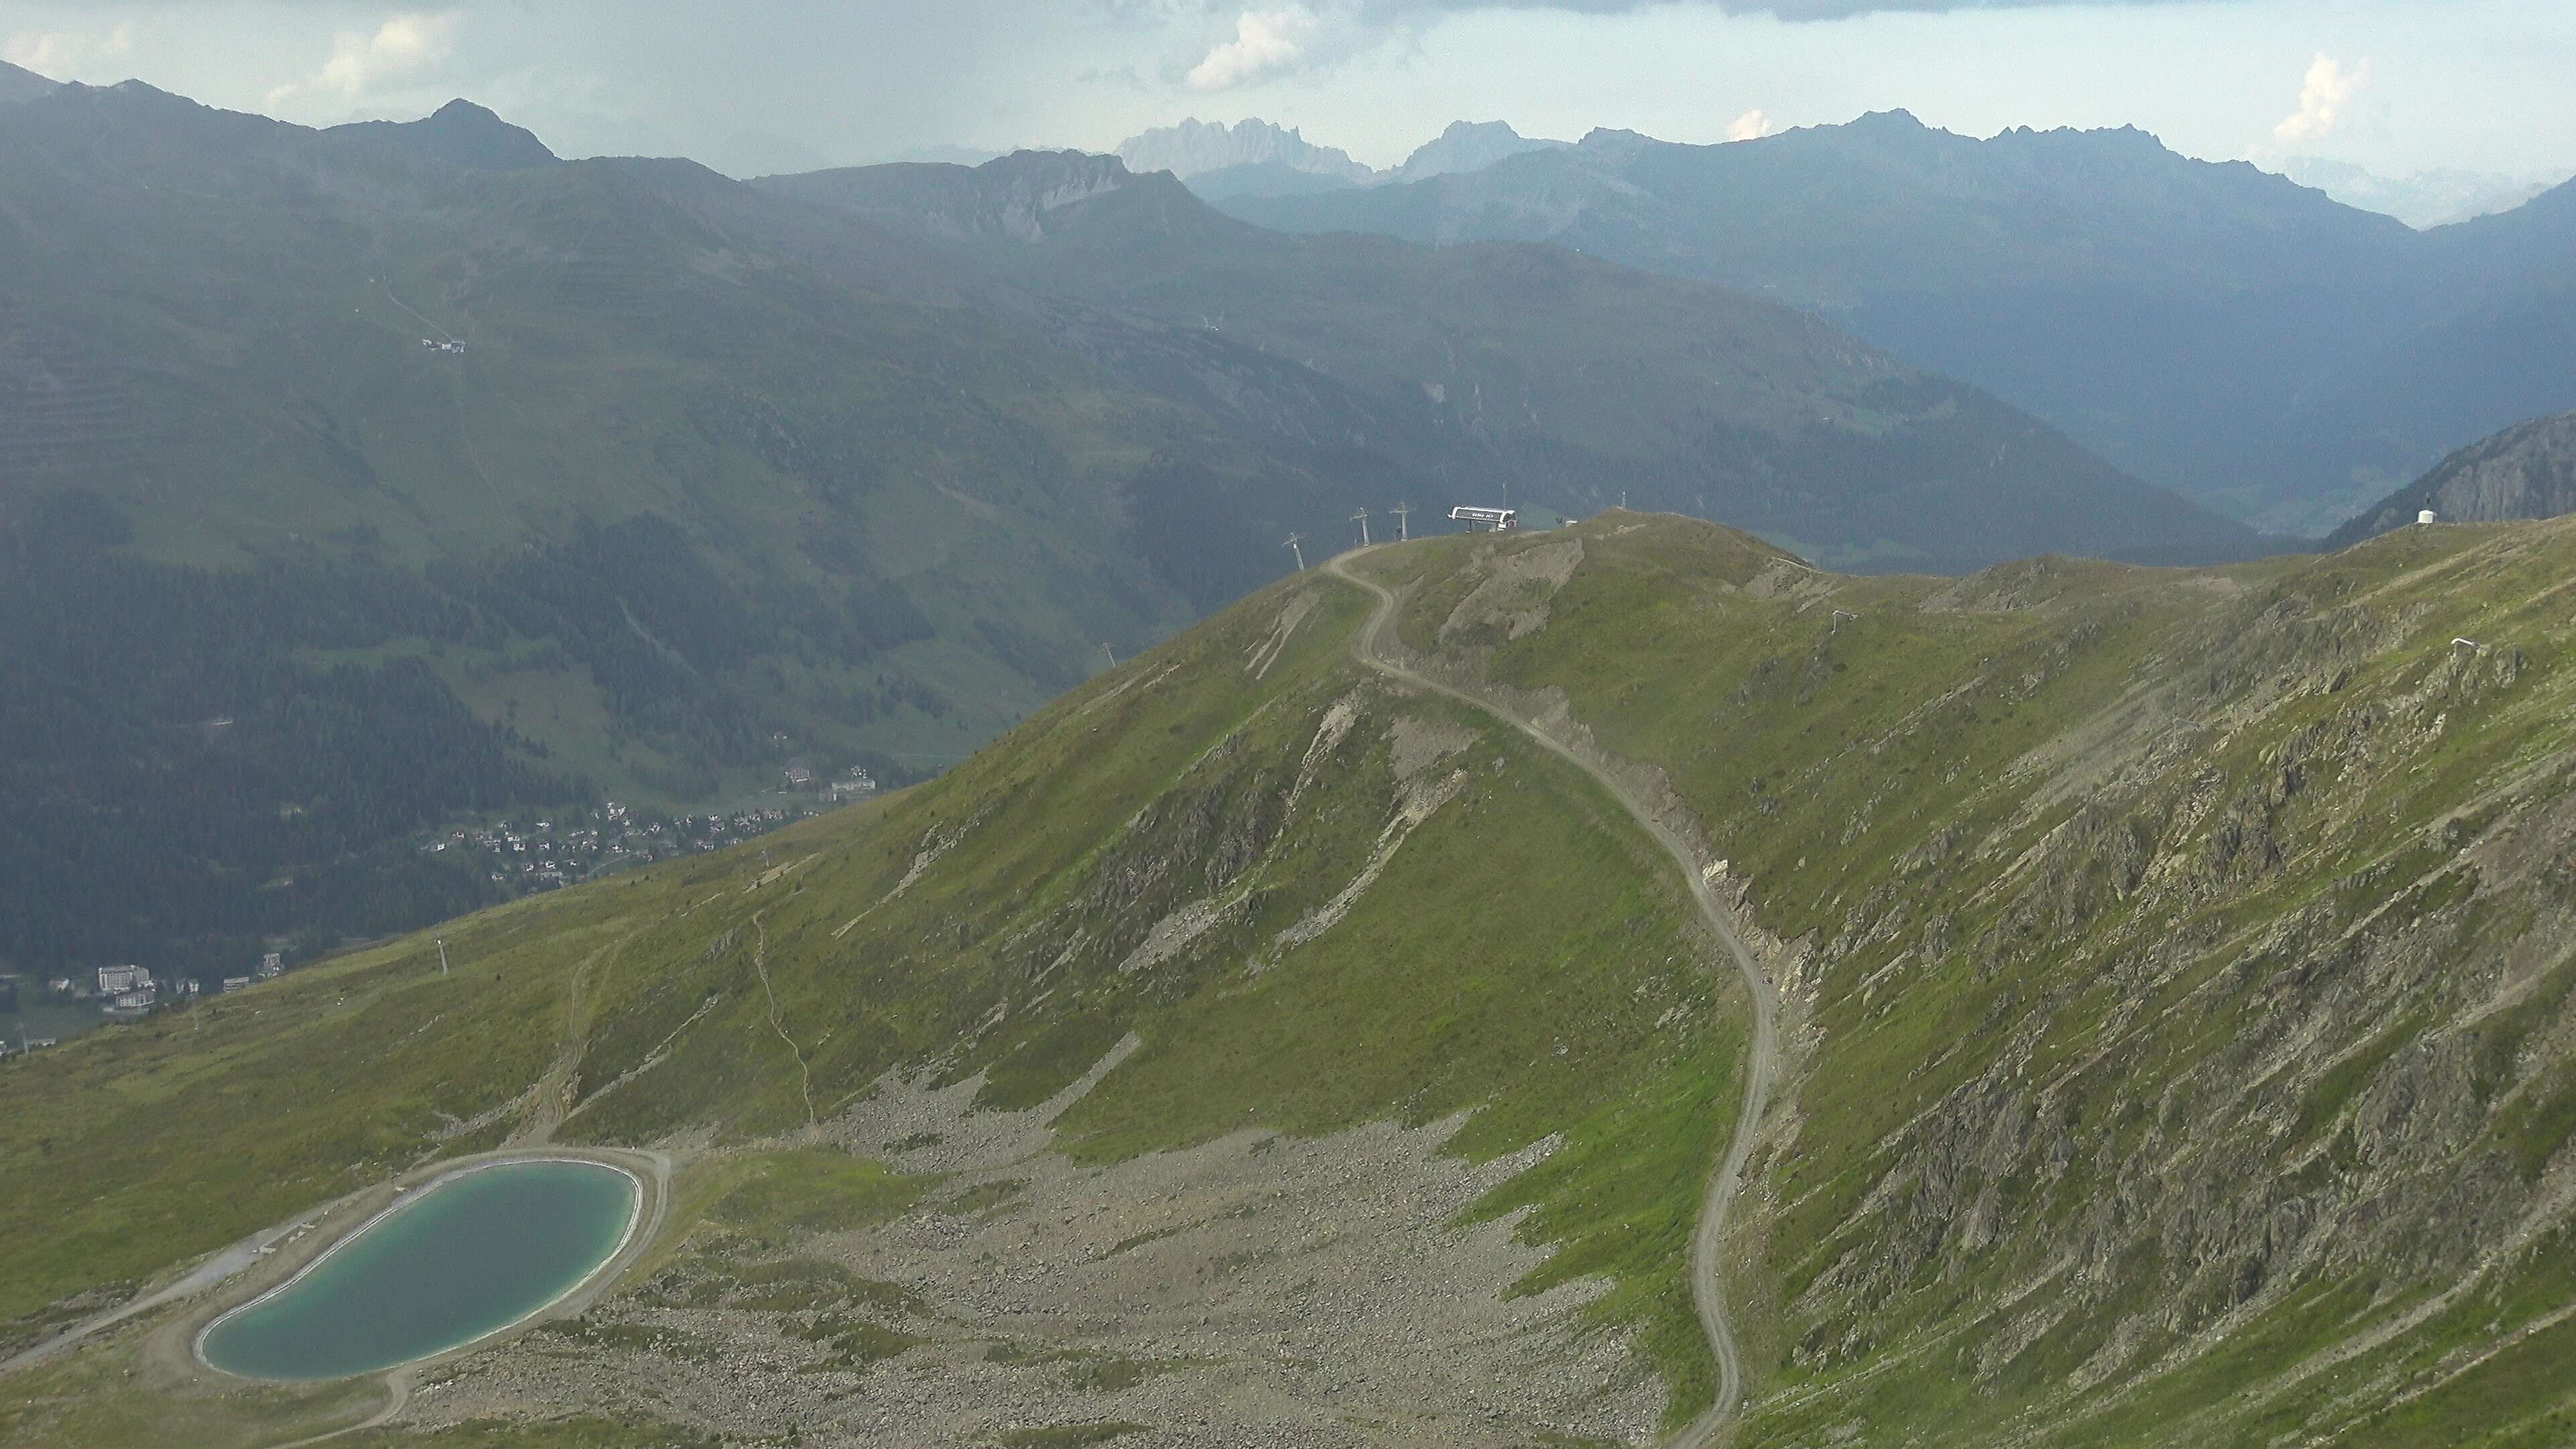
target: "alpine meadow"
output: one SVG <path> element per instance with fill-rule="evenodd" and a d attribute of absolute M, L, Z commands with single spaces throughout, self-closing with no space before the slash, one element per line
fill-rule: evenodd
<path fill-rule="evenodd" d="M 333 5 L 0 5 L 0 1443 L 37 1449 L 1079 1449 L 1645 1449 L 2556 1449 L 2576 1432 L 2576 397 L 2569 389 L 2570 18 L 2532 0 L 2448 7 L 1836 0 L 1036 7 Z"/>

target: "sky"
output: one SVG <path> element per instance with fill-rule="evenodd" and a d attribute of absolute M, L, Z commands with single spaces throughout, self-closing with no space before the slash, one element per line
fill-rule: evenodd
<path fill-rule="evenodd" d="M 472 0 L 393 6 L 338 0 L 0 0 L 0 58 L 55 78 L 103 85 L 132 77 L 209 103 L 307 124 L 418 116 L 463 95 L 531 128 L 562 154 L 686 154 L 735 175 L 1039 145 L 1105 150 L 1136 131 L 1184 119 L 1272 119 L 1375 165 L 1392 165 L 1454 120 L 1507 120 L 1526 134 L 1572 139 L 1604 126 L 1685 142 L 1717 142 L 1903 107 L 1932 125 L 1982 137 L 2013 126 L 2141 126 L 2186 155 L 2274 164 L 2291 155 L 2326 156 L 2393 177 L 2443 167 L 2531 178 L 2576 173 L 2576 0 L 1662 0 L 613 0 Z"/>

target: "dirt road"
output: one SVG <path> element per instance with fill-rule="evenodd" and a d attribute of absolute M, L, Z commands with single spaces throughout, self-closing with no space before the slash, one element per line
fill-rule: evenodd
<path fill-rule="evenodd" d="M 1349 570 L 1348 562 L 1371 549 L 1359 549 L 1332 559 L 1327 570 L 1375 595 L 1378 606 L 1354 643 L 1358 661 L 1394 679 L 1464 702 L 1512 725 L 1544 748 L 1590 775 L 1672 857 L 1700 914 L 1725 947 L 1750 992 L 1755 1016 L 1747 1060 L 1745 1094 L 1728 1149 L 1706 1189 L 1690 1249 L 1692 1300 L 1718 1369 L 1718 1388 L 1710 1406 L 1669 1441 L 1673 1449 L 1697 1449 L 1710 1443 L 1740 1408 L 1743 1391 L 1740 1353 L 1727 1313 L 1719 1258 L 1727 1224 L 1761 1118 L 1778 1076 L 1777 1005 L 1774 990 L 1735 931 L 1710 888 L 1689 845 L 1656 819 L 1613 774 L 1544 733 L 1532 722 L 1496 704 L 1405 668 L 1383 654 L 1383 636 L 1394 615 L 1396 598 L 1388 589 Z"/>

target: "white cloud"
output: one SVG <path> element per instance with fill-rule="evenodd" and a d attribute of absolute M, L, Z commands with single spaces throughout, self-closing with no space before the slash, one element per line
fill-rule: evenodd
<path fill-rule="evenodd" d="M 1306 56 L 1320 23 L 1313 11 L 1299 5 L 1272 11 L 1247 11 L 1238 18 L 1235 37 L 1212 48 L 1187 74 L 1184 82 L 1192 91 L 1215 92 L 1291 70 Z"/>
<path fill-rule="evenodd" d="M 2336 129 L 2353 99 L 2372 82 L 2371 62 L 2365 58 L 2349 71 L 2332 57 L 2319 52 L 2305 76 L 2298 111 L 2280 122 L 2274 129 L 2274 137 L 2285 145 L 2319 140 Z"/>
<path fill-rule="evenodd" d="M 1771 134 L 1776 126 L 1763 110 L 1757 108 L 1747 111 L 1731 122 L 1726 132 L 1726 141 L 1733 142 L 1757 139 Z"/>
<path fill-rule="evenodd" d="M 335 37 L 331 58 L 304 80 L 275 88 L 266 99 L 272 109 L 301 95 L 320 94 L 355 102 L 390 83 L 404 80 L 442 61 L 452 52 L 460 17 L 455 11 L 434 14 L 399 13 L 386 18 L 373 33 L 346 30 Z"/>
<path fill-rule="evenodd" d="M 79 31 L 23 32 L 10 35 L 0 53 L 10 63 L 57 80 L 74 80 L 89 76 L 100 78 L 94 70 L 98 62 L 126 56 L 134 49 L 136 26 L 125 21 L 102 33 Z"/>

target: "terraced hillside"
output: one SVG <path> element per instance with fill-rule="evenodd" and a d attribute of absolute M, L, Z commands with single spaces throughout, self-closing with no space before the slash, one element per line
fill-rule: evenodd
<path fill-rule="evenodd" d="M 1785 1062 L 1716 1261 L 1747 1394 L 1729 1443 L 2541 1445 L 2566 1438 L 2576 1036 L 2569 937 L 2568 524 L 2416 529 L 2333 557 L 2184 573 L 2042 559 L 1959 580 L 1834 577 L 1720 527 L 1614 512 L 1568 531 L 1425 541 L 1344 561 L 1397 596 L 1376 647 L 1420 686 L 1356 662 L 1376 598 L 1325 570 L 1292 578 L 1067 696 L 944 779 L 740 851 L 493 912 L 445 928 L 455 975 L 417 938 L 0 1071 L 0 1207 L 48 1230 L 0 1239 L 0 1315 L 27 1341 L 180 1272 L 192 1257 L 437 1160 L 542 1142 L 650 1147 L 674 1163 L 672 1224 L 599 1305 L 386 1386 L 253 1390 L 188 1366 L 187 1332 L 240 1285 L 125 1320 L 7 1377 L 0 1426 L 13 1443 L 264 1442 L 374 1417 L 430 1442 L 1411 1443 L 1644 1442 L 1690 1421 L 1718 1388 L 1690 1280 L 1690 1240 L 1742 1100 L 1751 999 L 1632 800 L 1682 845 L 1781 1001 Z M 1521 734 L 1526 719 L 1616 787 Z"/>

